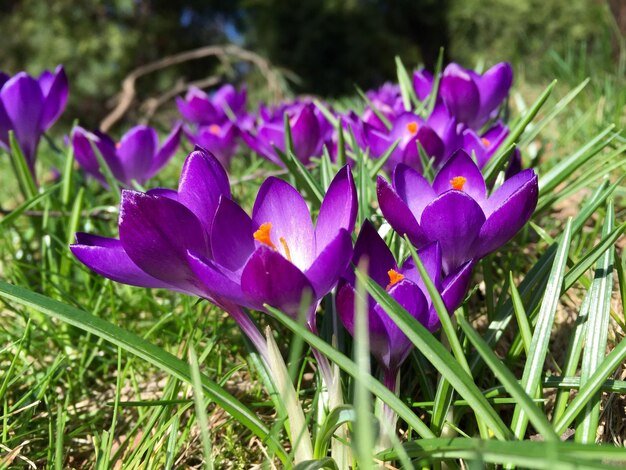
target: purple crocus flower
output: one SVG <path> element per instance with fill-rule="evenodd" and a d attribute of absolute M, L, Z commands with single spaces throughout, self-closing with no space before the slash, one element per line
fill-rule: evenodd
<path fill-rule="evenodd" d="M 411 257 L 399 265 L 390 250 L 371 224 L 367 220 L 363 225 L 354 248 L 353 262 L 356 267 L 363 260 L 367 261 L 368 275 L 425 327 L 432 332 L 439 328 L 440 322 L 423 280 Z M 385 385 L 394 391 L 397 371 L 412 349 L 412 343 L 395 323 L 390 319 L 381 306 L 368 295 L 368 323 L 370 335 L 370 348 L 383 369 Z M 418 254 L 430 277 L 440 293 L 448 311 L 453 312 L 461 303 L 467 290 L 471 278 L 472 262 L 467 262 L 450 274 L 444 275 L 442 269 L 442 253 L 438 243 L 434 242 L 418 250 Z M 350 271 L 345 279 L 340 282 L 336 299 L 337 311 L 342 322 L 350 334 L 354 334 L 355 299 L 354 274 Z"/>
<path fill-rule="evenodd" d="M 60 64 L 53 73 L 46 70 L 36 79 L 22 71 L 11 78 L 7 74 L 0 73 L 0 146 L 9 149 L 9 130 L 13 130 L 17 141 L 25 157 L 33 176 L 37 149 L 42 134 L 50 128 L 63 112 L 67 102 L 69 91 L 68 82 L 63 68 Z"/>
<path fill-rule="evenodd" d="M 471 70 L 465 69 L 458 64 L 452 63 L 447 66 L 443 73 L 440 86 L 440 94 L 446 106 L 450 112 L 459 122 L 463 122 L 473 129 L 479 129 L 496 113 L 498 108 L 507 96 L 512 83 L 513 77 L 512 67 L 509 63 L 503 62 L 495 65 L 482 75 L 478 74 Z"/>
<path fill-rule="evenodd" d="M 142 125 L 131 128 L 118 143 L 106 134 L 98 131 L 90 132 L 81 127 L 75 127 L 72 132 L 71 139 L 76 159 L 83 169 L 106 187 L 108 186 L 100 167 L 100 163 L 94 151 L 94 147 L 99 151 L 114 177 L 125 186 L 130 187 L 133 180 L 143 184 L 161 170 L 169 161 L 176 151 L 180 143 L 181 125 L 177 124 L 160 147 L 157 133 L 153 128 Z"/>
<path fill-rule="evenodd" d="M 352 253 L 351 233 L 354 227 L 357 209 L 356 190 L 349 168 L 345 165 L 334 178 L 322 203 L 315 227 L 306 203 L 297 190 L 284 181 L 273 177 L 268 178 L 260 188 L 250 217 L 236 204 L 225 196 L 220 199 L 210 235 L 212 258 L 194 249 L 189 249 L 189 262 L 195 274 L 214 295 L 229 299 L 235 303 L 261 311 L 266 303 L 296 317 L 305 291 L 312 295 L 308 321 L 310 329 L 315 330 L 314 312 L 318 303 L 334 286 L 349 264 Z"/>
<path fill-rule="evenodd" d="M 188 138 L 193 144 L 201 147 L 207 150 L 215 156 L 225 168 L 228 168 L 237 148 L 238 142 L 239 128 L 233 123 L 227 122 L 221 125 L 213 124 L 199 127 L 196 132 L 192 132 L 186 128 L 185 132 Z"/>
<path fill-rule="evenodd" d="M 321 128 L 316 109 L 312 103 L 296 103 L 292 105 L 282 108 L 289 118 L 295 153 L 296 157 L 305 164 L 309 163 L 311 157 L 320 155 L 325 137 L 325 129 Z M 278 112 L 274 113 L 266 111 L 259 114 L 266 117 L 256 128 L 256 134 L 249 130 L 241 129 L 241 135 L 245 143 L 253 150 L 265 158 L 282 167 L 284 165 L 276 153 L 274 147 L 285 152 L 285 131 L 283 119 L 283 114 Z"/>
<path fill-rule="evenodd" d="M 413 86 L 417 97 L 420 101 L 424 101 L 430 94 L 432 90 L 434 80 L 432 73 L 424 69 L 420 69 L 413 73 Z"/>
<path fill-rule="evenodd" d="M 464 130 L 463 135 L 464 143 L 463 148 L 471 155 L 475 156 L 478 167 L 482 170 L 489 161 L 499 149 L 509 133 L 509 129 L 499 121 L 480 137 L 474 130 L 468 128 Z M 516 148 L 506 169 L 505 176 L 507 179 L 521 171 L 521 155 L 519 149 Z"/>
<path fill-rule="evenodd" d="M 195 274 L 188 262 L 187 252 L 191 250 L 201 256 L 212 258 L 210 234 L 219 200 L 230 200 L 231 195 L 227 174 L 216 158 L 202 149 L 196 149 L 187 158 L 182 170 L 177 191 L 168 189 L 154 189 L 145 193 L 129 190 L 122 191 L 119 221 L 119 240 L 85 233 L 76 233 L 76 243 L 70 246 L 72 253 L 84 264 L 96 273 L 120 283 L 149 288 L 164 288 L 208 299 L 230 314 L 255 345 L 259 352 L 267 358 L 265 340 L 254 324 L 238 305 L 217 295 L 215 290 L 208 288 Z"/>
<path fill-rule="evenodd" d="M 484 177 L 475 162 L 462 150 L 458 150 L 440 170 L 431 185 L 425 178 L 412 168 L 401 164 L 396 167 L 393 174 L 393 187 L 382 177 L 378 178 L 377 188 L 378 200 L 382 213 L 393 228 L 401 235 L 407 234 L 412 242 L 419 248 L 437 240 L 442 247 L 444 273 L 449 274 L 471 259 L 478 259 L 492 252 L 510 240 L 530 218 L 537 204 L 538 190 L 538 179 L 533 169 L 527 169 L 508 179 L 488 197 Z"/>
<path fill-rule="evenodd" d="M 417 114 L 406 112 L 396 118 L 390 131 L 383 131 L 375 128 L 365 123 L 364 128 L 366 140 L 373 157 L 381 157 L 395 141 L 399 139 L 399 144 L 394 150 L 386 164 L 387 169 L 391 170 L 399 163 L 403 163 L 421 171 L 422 167 L 417 142 L 421 144 L 428 156 L 434 158 L 434 167 L 438 167 L 450 156 L 450 152 L 460 147 L 462 143 L 461 137 L 457 130 L 456 121 L 448 116 L 448 120 L 442 121 L 439 113 L 435 113 L 426 121 Z M 432 126 L 436 125 L 440 130 L 441 136 Z"/>
<path fill-rule="evenodd" d="M 199 125 L 222 124 L 229 120 L 228 112 L 230 111 L 236 117 L 243 116 L 245 111 L 247 92 L 243 87 L 239 93 L 231 84 L 225 84 L 211 96 L 196 87 L 190 87 L 184 99 L 179 97 L 175 98 L 179 110 L 183 117 L 190 122 Z"/>

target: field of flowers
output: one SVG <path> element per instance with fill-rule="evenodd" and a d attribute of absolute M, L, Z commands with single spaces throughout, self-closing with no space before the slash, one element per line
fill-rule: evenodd
<path fill-rule="evenodd" d="M 506 61 L 478 71 L 440 61 L 437 71 L 409 70 L 397 59 L 397 81 L 334 103 L 306 96 L 256 106 L 249 102 L 245 84 L 224 84 L 208 91 L 192 87 L 175 101 L 179 117 L 165 129 L 141 124 L 111 134 L 75 125 L 70 129 L 52 127 L 64 111 L 72 81 L 61 66 L 34 78 L 26 73 L 0 76 L 0 145 L 3 149 L 0 232 L 0 468 L 294 468 L 298 469 L 397 468 L 619 468 L 626 464 L 626 340 L 626 279 L 624 177 L 626 147 L 623 81 L 598 86 L 587 78 L 572 87 L 549 84 L 542 91 L 523 89 Z"/>

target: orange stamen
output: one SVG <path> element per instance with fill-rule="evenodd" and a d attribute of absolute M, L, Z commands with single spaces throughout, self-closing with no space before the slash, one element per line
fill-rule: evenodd
<path fill-rule="evenodd" d="M 466 178 L 461 176 L 458 176 L 449 181 L 453 189 L 462 191 L 465 184 L 467 180 Z"/>
<path fill-rule="evenodd" d="M 415 122 L 409 122 L 406 126 L 407 131 L 412 135 L 415 135 L 417 132 L 419 127 L 417 123 Z"/>
<path fill-rule="evenodd" d="M 394 285 L 404 279 L 405 277 L 404 275 L 398 272 L 393 269 L 390 269 L 387 274 L 388 274 L 390 282 L 389 283 L 386 287 L 387 291 L 388 290 Z"/>
<path fill-rule="evenodd" d="M 289 248 L 285 239 L 286 238 L 280 237 L 279 240 L 282 245 L 283 246 L 286 258 L 290 261 L 292 261 L 292 260 Z"/>
<path fill-rule="evenodd" d="M 215 135 L 219 135 L 219 134 L 221 130 L 220 126 L 216 124 L 211 124 L 208 129 L 209 129 L 209 132 Z"/>
<path fill-rule="evenodd" d="M 269 223 L 262 223 L 258 230 L 254 232 L 253 237 L 256 240 L 266 245 L 275 250 L 278 250 L 273 242 L 272 243 L 270 232 L 271 232 L 272 224 L 268 222 Z"/>
<path fill-rule="evenodd" d="M 490 145 L 490 141 L 487 139 L 483 137 L 482 139 L 481 137 L 481 140 L 485 147 L 489 147 Z"/>

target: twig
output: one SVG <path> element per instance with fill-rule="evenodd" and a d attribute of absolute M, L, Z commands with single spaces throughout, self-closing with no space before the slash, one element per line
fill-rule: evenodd
<path fill-rule="evenodd" d="M 176 54 L 139 67 L 132 71 L 122 82 L 122 89 L 117 98 L 117 105 L 101 122 L 100 127 L 105 133 L 118 121 L 123 117 L 130 107 L 136 96 L 136 83 L 139 78 L 171 66 L 190 61 L 213 56 L 226 61 L 232 58 L 252 63 L 257 67 L 268 83 L 268 88 L 276 100 L 280 99 L 282 93 L 280 85 L 280 79 L 278 73 L 272 69 L 269 62 L 257 54 L 234 45 L 221 45 L 219 46 L 208 46 Z"/>

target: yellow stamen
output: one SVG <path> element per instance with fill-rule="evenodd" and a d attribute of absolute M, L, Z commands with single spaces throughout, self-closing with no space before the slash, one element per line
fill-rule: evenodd
<path fill-rule="evenodd" d="M 393 269 L 390 269 L 387 274 L 388 274 L 390 282 L 389 283 L 386 287 L 387 291 L 388 290 L 394 285 L 404 279 L 405 277 L 404 275 L 398 272 Z"/>
<path fill-rule="evenodd" d="M 449 181 L 453 189 L 462 191 L 465 184 L 467 180 L 466 178 L 461 176 L 458 176 Z"/>
<path fill-rule="evenodd" d="M 286 258 L 290 261 L 292 261 L 289 248 L 286 241 L 284 237 L 280 237 L 279 240 L 282 245 L 283 246 Z"/>
<path fill-rule="evenodd" d="M 210 133 L 214 134 L 215 135 L 219 135 L 221 130 L 220 126 L 216 124 L 211 124 L 208 129 Z"/>
<path fill-rule="evenodd" d="M 490 141 L 487 139 L 483 137 L 482 139 L 481 137 L 481 140 L 483 144 L 485 147 L 489 147 L 490 145 Z"/>
<path fill-rule="evenodd" d="M 262 223 L 258 230 L 254 232 L 253 237 L 256 240 L 266 245 L 275 250 L 278 250 L 273 242 L 272 243 L 270 232 L 271 232 L 272 224 L 268 222 L 269 223 Z"/>
<path fill-rule="evenodd" d="M 415 122 L 409 122 L 406 126 L 407 131 L 412 135 L 415 135 L 417 132 L 419 127 L 417 123 Z"/>

